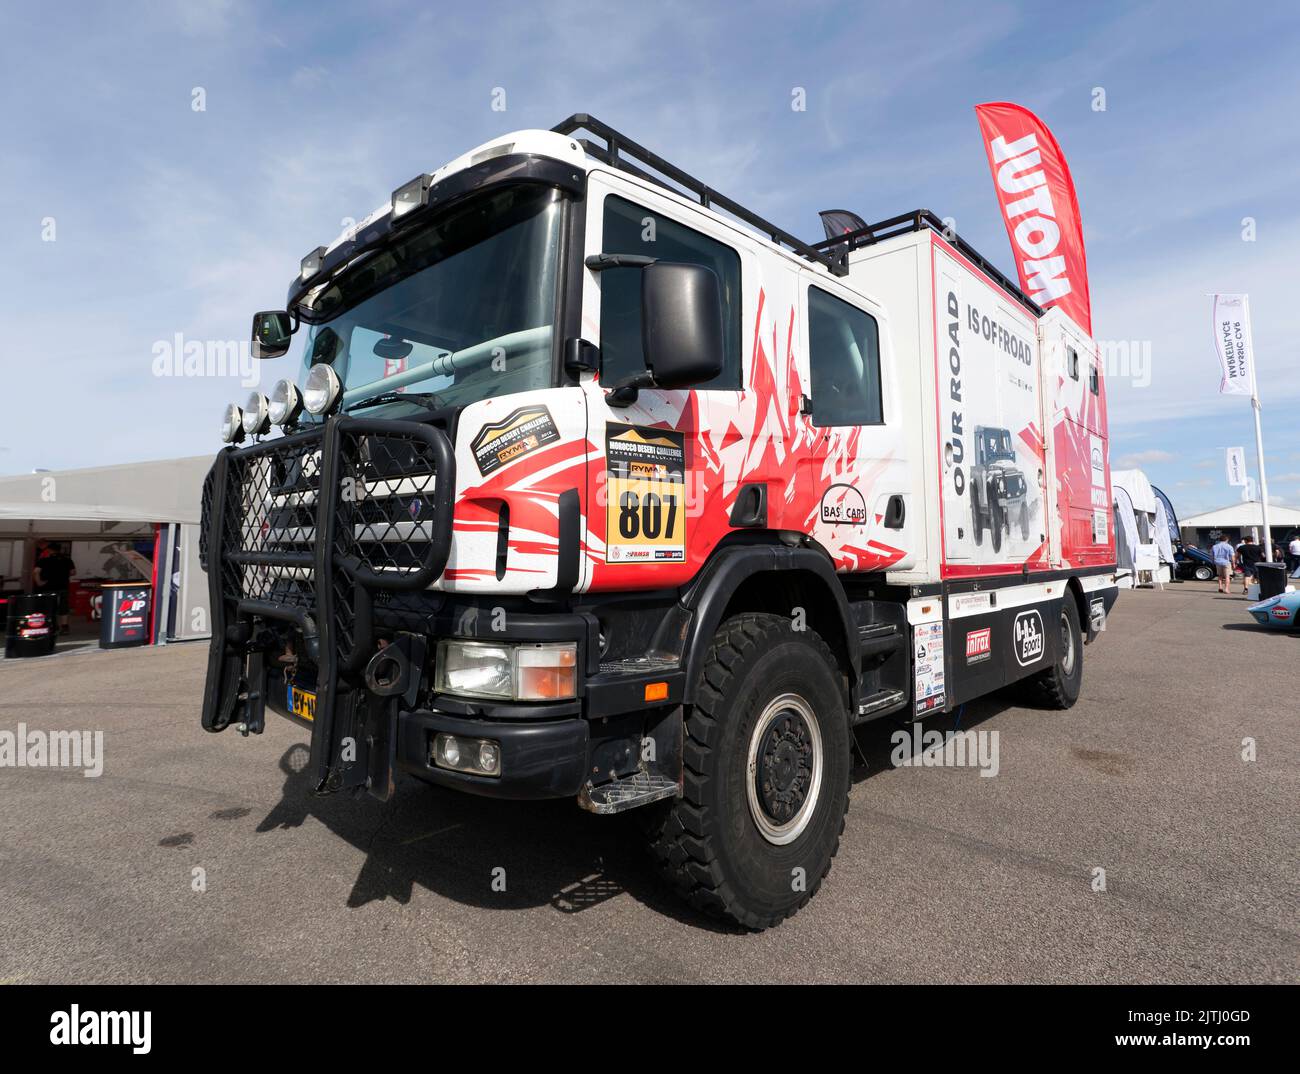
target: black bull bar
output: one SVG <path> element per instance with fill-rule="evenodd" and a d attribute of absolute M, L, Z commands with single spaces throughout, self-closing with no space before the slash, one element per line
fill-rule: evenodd
<path fill-rule="evenodd" d="M 215 733 L 236 722 L 245 733 L 263 730 L 267 654 L 275 651 L 276 634 L 265 630 L 265 620 L 288 622 L 296 628 L 302 650 L 293 656 L 315 666 L 315 705 L 309 766 L 317 793 L 370 785 L 378 773 L 387 784 L 390 766 L 372 751 L 391 751 L 392 727 L 374 725 L 395 719 L 395 706 L 371 705 L 362 684 L 362 671 L 375 650 L 375 594 L 421 591 L 441 576 L 450 552 L 455 474 L 454 455 L 446 433 L 431 423 L 336 416 L 319 428 L 220 452 L 204 483 L 201 558 L 208 574 L 212 632 L 201 726 Z"/>

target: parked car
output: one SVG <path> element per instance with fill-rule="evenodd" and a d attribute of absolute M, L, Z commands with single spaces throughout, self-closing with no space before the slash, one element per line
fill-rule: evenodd
<path fill-rule="evenodd" d="M 1215 562 L 1210 554 L 1196 547 L 1179 544 L 1175 550 L 1175 574 L 1177 578 L 1185 580 L 1193 578 L 1202 581 L 1214 580 L 1216 573 Z"/>

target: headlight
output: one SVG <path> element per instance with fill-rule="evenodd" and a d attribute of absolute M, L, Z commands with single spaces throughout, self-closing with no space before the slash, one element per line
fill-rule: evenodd
<path fill-rule="evenodd" d="M 333 407 L 341 392 L 341 386 L 338 376 L 330 365 L 319 364 L 312 367 L 305 382 L 302 394 L 305 407 L 311 414 L 320 415 L 326 413 Z"/>
<path fill-rule="evenodd" d="M 269 402 L 269 415 L 272 422 L 283 427 L 287 426 L 295 420 L 302 408 L 302 398 L 296 386 L 286 379 L 280 379 L 273 387 Z"/>
<path fill-rule="evenodd" d="M 439 643 L 436 660 L 435 691 L 454 695 L 527 701 L 568 699 L 576 696 L 577 656 L 575 643 L 535 645 L 497 644 L 472 641 L 446 640 Z"/>
<path fill-rule="evenodd" d="M 266 396 L 258 392 L 253 392 L 248 399 L 243 414 L 242 423 L 244 431 L 250 435 L 263 434 L 269 430 L 269 404 Z"/>
<path fill-rule="evenodd" d="M 237 443 L 242 440 L 244 435 L 242 410 L 237 404 L 231 403 L 226 408 L 223 416 L 220 434 L 222 441 L 226 443 Z"/>

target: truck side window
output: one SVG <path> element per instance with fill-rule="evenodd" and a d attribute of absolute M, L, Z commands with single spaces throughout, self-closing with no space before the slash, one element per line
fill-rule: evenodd
<path fill-rule="evenodd" d="M 724 354 L 719 377 L 698 386 L 706 389 L 741 389 L 740 294 L 740 257 L 734 249 L 651 210 L 614 196 L 606 197 L 603 215 L 603 252 L 649 256 L 663 261 L 703 265 L 713 270 L 718 277 L 723 304 Z M 602 383 L 608 386 L 645 369 L 641 325 L 641 272 L 633 268 L 607 269 L 600 274 L 601 301 L 600 334 Z"/>
<path fill-rule="evenodd" d="M 1096 362 L 1090 364 L 1090 392 L 1096 396 L 1099 392 L 1099 374 Z"/>
<path fill-rule="evenodd" d="M 1079 380 L 1079 361 L 1077 351 L 1073 348 L 1067 348 L 1067 363 L 1069 375 L 1073 380 Z"/>
<path fill-rule="evenodd" d="M 809 326 L 809 356 L 812 396 L 812 423 L 816 426 L 834 426 L 880 424 L 883 420 L 878 331 L 876 320 L 868 314 L 815 287 L 810 287 L 808 294 Z"/>

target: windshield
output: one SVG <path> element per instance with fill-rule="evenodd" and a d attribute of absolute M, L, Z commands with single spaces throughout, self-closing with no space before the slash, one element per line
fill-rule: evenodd
<path fill-rule="evenodd" d="M 989 461 L 1001 459 L 1006 460 L 1014 460 L 1015 456 L 1010 433 L 1006 430 L 985 430 L 983 434 L 985 458 Z"/>
<path fill-rule="evenodd" d="M 308 297 L 302 319 L 309 320 L 303 350 L 304 376 L 313 364 L 331 364 L 342 381 L 344 410 L 381 395 L 395 394 L 395 401 L 384 405 L 386 411 L 410 410 L 431 392 L 435 405 L 455 405 L 551 385 L 562 195 L 554 189 L 524 184 L 479 195 L 404 239 L 371 255 Z"/>

